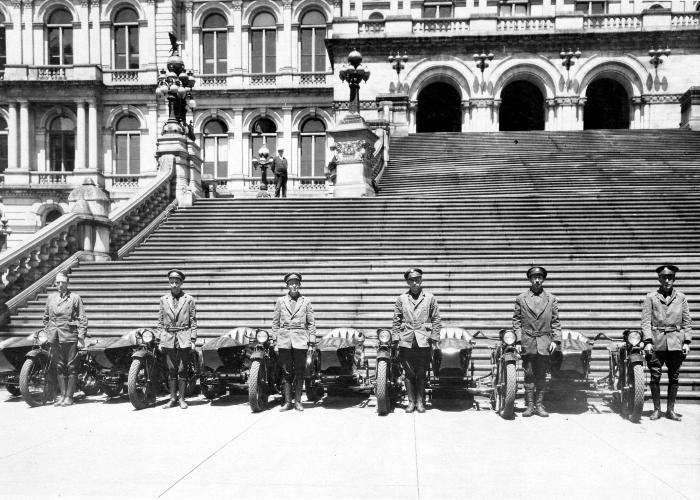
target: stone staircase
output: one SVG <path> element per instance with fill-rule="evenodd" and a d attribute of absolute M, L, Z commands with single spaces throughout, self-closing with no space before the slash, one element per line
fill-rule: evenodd
<path fill-rule="evenodd" d="M 545 286 L 559 297 L 562 326 L 591 336 L 601 331 L 619 339 L 624 328 L 639 328 L 640 298 L 658 285 L 653 270 L 658 263 L 669 261 L 681 266 L 676 286 L 688 295 L 692 314 L 700 316 L 700 133 L 675 131 L 593 132 L 567 133 L 420 134 L 392 140 L 392 159 L 380 184 L 380 197 L 359 199 L 326 199 L 200 200 L 193 208 L 176 211 L 122 262 L 83 263 L 72 272 L 72 288 L 84 297 L 92 336 L 114 336 L 156 322 L 158 297 L 167 291 L 166 269 L 177 266 L 187 272 L 186 289 L 197 298 L 200 335 L 216 337 L 234 326 L 269 327 L 275 298 L 284 292 L 282 276 L 291 269 L 304 274 L 303 292 L 311 298 L 320 330 L 343 326 L 360 327 L 372 339 L 377 328 L 390 326 L 395 296 L 406 288 L 401 275 L 408 266 L 423 267 L 425 288 L 438 296 L 444 323 L 494 335 L 510 326 L 514 297 L 529 286 L 524 271 L 532 264 L 544 265 L 551 273 Z M 681 397 L 700 400 L 700 335 L 694 335 L 695 345 L 681 371 Z M 45 293 L 14 315 L 10 326 L 2 335 L 24 335 L 40 327 Z M 479 341 L 474 355 L 477 375 L 488 371 L 488 341 Z M 594 352 L 593 373 L 601 375 L 608 363 L 602 344 Z"/>

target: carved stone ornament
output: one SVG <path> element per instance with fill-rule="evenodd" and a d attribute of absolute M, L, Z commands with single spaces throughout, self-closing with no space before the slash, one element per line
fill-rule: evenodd
<path fill-rule="evenodd" d="M 192 13 L 193 11 L 193 2 L 185 2 L 184 5 L 184 11 L 187 13 Z"/>
<path fill-rule="evenodd" d="M 471 107 L 480 108 L 487 108 L 492 106 L 494 101 L 493 99 L 489 98 L 484 99 L 482 98 L 474 98 L 470 99 L 469 104 Z"/>
<path fill-rule="evenodd" d="M 283 7 L 286 8 L 291 8 L 292 6 L 293 0 L 283 0 Z"/>
<path fill-rule="evenodd" d="M 232 9 L 235 11 L 241 11 L 242 9 L 242 0 L 233 0 L 232 3 Z"/>
<path fill-rule="evenodd" d="M 366 141 L 360 140 L 353 141 L 341 141 L 335 143 L 338 152 L 339 164 L 350 163 L 365 162 L 372 158 L 374 150 L 374 148 L 372 144 Z"/>

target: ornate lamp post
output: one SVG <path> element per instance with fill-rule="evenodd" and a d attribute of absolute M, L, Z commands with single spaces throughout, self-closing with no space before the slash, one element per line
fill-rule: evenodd
<path fill-rule="evenodd" d="M 369 80 L 370 72 L 365 65 L 361 65 L 362 57 L 360 51 L 354 50 L 349 54 L 347 59 L 348 63 L 343 65 L 339 73 L 340 81 L 347 81 L 350 88 L 350 93 L 349 112 L 352 114 L 359 114 L 360 109 L 359 92 L 360 82 Z"/>
<path fill-rule="evenodd" d="M 579 59 L 582 54 L 578 49 L 574 53 L 571 49 L 567 52 L 562 49 L 560 53 L 560 57 L 562 60 L 562 65 L 566 68 L 567 72 L 567 88 L 569 88 L 571 83 L 570 76 L 570 69 L 575 63 L 575 59 Z"/>
<path fill-rule="evenodd" d="M 171 46 L 171 55 L 167 61 L 167 70 L 161 70 L 158 79 L 158 86 L 156 90 L 157 98 L 165 97 L 168 103 L 169 117 L 162 131 L 162 135 L 183 135 L 188 129 L 186 114 L 188 109 L 194 111 L 196 104 L 192 97 L 191 90 L 195 83 L 193 72 L 189 71 L 185 72 L 185 64 L 179 53 L 179 46 L 183 44 L 177 41 L 174 35 L 170 32 Z"/>
<path fill-rule="evenodd" d="M 480 54 L 474 53 L 473 58 L 476 64 L 476 67 L 481 71 L 482 75 L 482 80 L 484 71 L 489 65 L 489 61 L 494 60 L 494 54 L 490 52 L 487 54 L 483 52 Z"/>
<path fill-rule="evenodd" d="M 401 91 L 400 73 L 405 68 L 405 64 L 408 60 L 408 56 L 405 52 L 402 57 L 397 50 L 396 55 L 388 55 L 388 61 L 390 62 L 392 69 L 397 73 L 397 78 L 396 91 L 399 92 Z"/>
<path fill-rule="evenodd" d="M 667 47 L 666 49 L 659 49 L 661 48 L 654 49 L 650 49 L 648 53 L 650 57 L 650 62 L 654 67 L 656 72 L 658 70 L 658 66 L 663 63 L 662 56 L 670 57 L 671 52 L 670 48 Z"/>

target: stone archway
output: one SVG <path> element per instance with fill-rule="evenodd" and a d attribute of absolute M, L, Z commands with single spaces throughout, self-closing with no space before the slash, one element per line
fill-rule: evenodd
<path fill-rule="evenodd" d="M 589 84 L 586 90 L 586 103 L 584 107 L 584 129 L 630 129 L 630 97 L 622 84 L 610 78 L 598 78 Z"/>
<path fill-rule="evenodd" d="M 456 88 L 448 83 L 438 81 L 430 84 L 423 88 L 418 95 L 416 117 L 416 132 L 461 132 L 462 115 L 460 94 Z"/>
<path fill-rule="evenodd" d="M 499 131 L 544 130 L 545 120 L 545 112 L 544 97 L 537 85 L 526 80 L 515 80 L 504 87 L 501 93 L 501 103 L 499 113 Z"/>

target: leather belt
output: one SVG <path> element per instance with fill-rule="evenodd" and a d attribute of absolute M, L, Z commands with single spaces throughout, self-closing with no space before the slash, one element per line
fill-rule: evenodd
<path fill-rule="evenodd" d="M 675 327 L 663 327 L 665 328 L 654 327 L 651 329 L 657 332 L 664 333 L 664 334 L 679 331 L 679 328 L 674 326 Z"/>
<path fill-rule="evenodd" d="M 533 337 L 537 337 L 545 335 L 550 335 L 553 333 L 550 331 L 535 331 L 523 329 L 522 331 L 526 334 Z"/>

